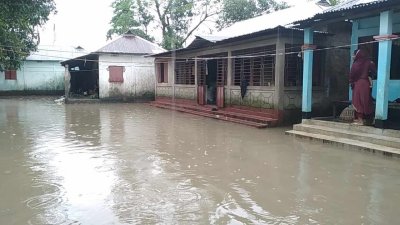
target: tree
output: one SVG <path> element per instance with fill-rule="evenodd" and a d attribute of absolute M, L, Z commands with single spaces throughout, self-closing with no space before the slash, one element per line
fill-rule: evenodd
<path fill-rule="evenodd" d="M 341 4 L 341 0 L 328 0 L 328 1 L 331 6 L 338 5 L 340 2 Z"/>
<path fill-rule="evenodd" d="M 112 18 L 110 23 L 112 28 L 108 30 L 107 35 L 107 39 L 111 39 L 113 34 L 121 35 L 129 31 L 130 31 L 134 34 L 151 41 L 155 39 L 148 34 L 148 28 L 154 17 L 149 13 L 150 1 L 146 0 L 116 0 L 111 4 L 114 10 L 114 14 Z"/>
<path fill-rule="evenodd" d="M 135 34 L 143 37 L 149 40 L 153 40 L 153 36 L 149 32 L 159 29 L 162 36 L 162 46 L 167 49 L 180 48 L 200 25 L 202 25 L 205 21 L 218 13 L 218 7 L 210 7 L 218 4 L 221 0 L 115 0 L 112 6 L 114 9 L 114 15 L 111 21 L 112 28 L 108 31 L 107 37 L 110 38 L 114 34 L 122 34 L 130 30 Z"/>
<path fill-rule="evenodd" d="M 222 0 L 222 11 L 217 22 L 218 28 L 221 29 L 225 27 L 229 26 L 234 23 L 240 21 L 255 17 L 264 13 L 267 13 L 281 9 L 287 8 L 288 7 L 287 3 L 279 3 L 274 0 Z"/>
<path fill-rule="evenodd" d="M 51 13 L 56 11 L 54 0 L 3 0 L 0 5 L 0 70 L 11 69 L 18 69 L 21 65 L 21 61 L 25 59 L 32 51 L 36 51 L 40 40 L 39 36 L 38 27 L 44 25 Z"/>

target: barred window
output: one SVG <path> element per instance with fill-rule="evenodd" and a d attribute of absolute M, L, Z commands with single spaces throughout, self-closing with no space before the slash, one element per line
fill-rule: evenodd
<path fill-rule="evenodd" d="M 219 86 L 223 86 L 227 84 L 227 59 L 218 59 L 216 60 L 217 64 L 217 85 Z M 207 61 L 205 60 L 200 60 L 197 62 L 198 84 L 199 85 L 205 85 L 206 83 L 207 65 Z"/>
<path fill-rule="evenodd" d="M 272 46 L 267 46 L 249 49 L 235 51 L 231 54 L 235 57 L 234 62 L 234 85 L 239 86 L 241 82 L 241 80 L 245 79 L 249 82 L 249 86 L 274 86 L 275 70 L 275 55 L 276 49 L 275 45 L 270 45 Z"/>
<path fill-rule="evenodd" d="M 194 85 L 195 83 L 195 73 L 194 75 L 195 62 L 193 61 L 188 61 L 184 60 L 186 61 L 176 61 L 175 64 L 175 83 L 178 84 Z"/>

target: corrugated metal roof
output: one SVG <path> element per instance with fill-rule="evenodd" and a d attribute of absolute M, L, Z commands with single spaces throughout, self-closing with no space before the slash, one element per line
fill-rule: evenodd
<path fill-rule="evenodd" d="M 296 21 L 312 17 L 318 13 L 321 13 L 328 8 L 318 4 L 314 1 L 315 2 L 309 2 L 285 9 L 266 14 L 259 16 L 246 20 L 238 22 L 227 28 L 223 29 L 211 36 L 219 37 L 218 41 L 231 38 L 249 34 L 269 29 L 272 29 L 280 26 L 287 27 L 291 27 L 291 24 Z"/>
<path fill-rule="evenodd" d="M 132 54 L 154 54 L 159 53 L 165 51 L 164 49 L 153 43 L 135 35 L 131 34 L 124 34 L 124 35 L 112 42 L 101 48 L 97 51 L 94 53 L 111 53 Z"/>
<path fill-rule="evenodd" d="M 58 46 L 44 45 L 40 45 L 39 44 L 37 52 L 33 52 L 25 59 L 28 61 L 62 61 L 73 58 L 81 56 L 84 54 L 87 54 L 84 49 L 75 47 L 65 46 Z"/>
<path fill-rule="evenodd" d="M 336 19 L 339 17 L 346 17 L 346 19 L 353 17 L 358 13 L 366 13 L 372 10 L 381 8 L 384 9 L 389 9 L 394 6 L 398 8 L 400 4 L 400 0 L 347 0 L 322 12 L 317 14 L 312 17 L 294 22 L 297 27 L 302 27 L 311 25 L 311 24 L 320 22 L 322 20 Z"/>
<path fill-rule="evenodd" d="M 324 11 L 323 13 L 339 11 L 353 9 L 361 7 L 365 7 L 365 6 L 378 4 L 383 2 L 387 2 L 389 0 L 347 0 L 347 1 L 332 7 Z"/>

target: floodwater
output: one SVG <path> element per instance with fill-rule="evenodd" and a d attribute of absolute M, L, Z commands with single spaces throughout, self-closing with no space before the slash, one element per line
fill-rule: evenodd
<path fill-rule="evenodd" d="M 400 160 L 301 140 L 284 135 L 284 130 L 290 128 L 259 129 L 155 108 L 142 104 L 92 104 L 58 105 L 50 98 L 0 99 L 0 225 L 85 224 L 95 225 L 108 224 L 400 224 Z"/>

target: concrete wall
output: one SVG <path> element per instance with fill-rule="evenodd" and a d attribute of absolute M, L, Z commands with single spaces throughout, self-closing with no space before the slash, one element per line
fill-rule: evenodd
<path fill-rule="evenodd" d="M 111 99 L 134 100 L 150 100 L 154 99 L 155 85 L 155 72 L 154 59 L 136 55 L 117 55 L 105 54 L 99 56 L 99 99 Z M 109 66 L 125 66 L 124 79 L 124 83 L 109 83 L 109 71 L 107 70 Z"/>
<path fill-rule="evenodd" d="M 229 71 L 233 73 L 232 63 L 228 63 L 228 82 L 225 88 L 225 94 L 224 99 L 226 105 L 236 105 L 260 108 L 268 109 L 291 110 L 296 110 L 300 113 L 301 105 L 301 87 L 284 87 L 283 84 L 285 57 L 276 58 L 275 85 L 269 86 L 249 86 L 245 96 L 242 100 L 240 86 L 233 86 L 233 74 L 229 75 Z M 261 37 L 250 40 L 226 44 L 216 48 L 209 48 L 183 54 L 179 54 L 179 58 L 193 58 L 206 55 L 221 53 L 228 53 L 230 56 L 232 51 L 270 45 L 276 45 L 278 50 L 283 50 L 285 44 L 303 44 L 303 37 L 302 33 L 296 33 L 291 36 L 280 36 L 278 40 L 275 36 L 269 37 Z M 173 70 L 174 61 L 170 59 L 168 66 L 169 70 L 168 79 L 168 83 L 157 83 L 156 96 L 158 97 L 181 98 L 191 100 L 197 100 L 197 92 L 196 85 L 174 85 L 174 68 Z M 319 87 L 314 90 L 315 95 L 313 97 L 317 106 L 322 104 L 324 95 L 323 87 Z M 323 39 L 317 37 L 315 42 L 320 43 Z M 278 88 L 278 80 L 281 80 Z"/>
<path fill-rule="evenodd" d="M 5 94 L 59 94 L 64 92 L 64 67 L 62 67 L 58 61 L 24 61 L 21 68 L 17 72 L 17 80 L 6 80 L 4 72 L 0 72 L 0 93 Z"/>

